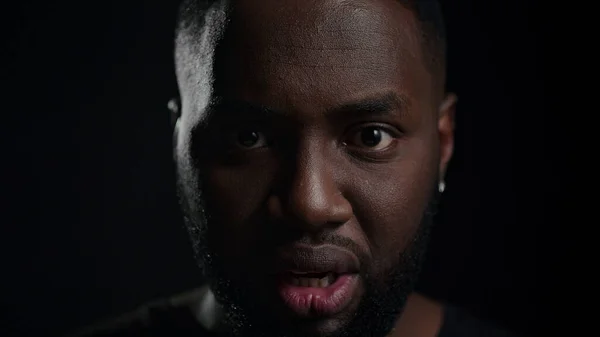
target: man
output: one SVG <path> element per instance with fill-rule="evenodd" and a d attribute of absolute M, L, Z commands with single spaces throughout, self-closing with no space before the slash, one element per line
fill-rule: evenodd
<path fill-rule="evenodd" d="M 210 1 L 188 0 L 182 5 L 176 38 L 176 69 L 181 103 L 170 107 L 178 113 L 174 133 L 174 152 L 182 207 L 198 261 L 208 281 L 201 289 L 144 307 L 134 314 L 86 332 L 90 335 L 139 336 L 355 336 L 432 337 L 505 336 L 502 332 L 475 320 L 455 308 L 441 304 L 413 292 L 426 247 L 437 200 L 444 188 L 444 175 L 453 151 L 453 128 L 456 97 L 445 92 L 445 40 L 439 6 L 433 1 L 368 0 L 264 0 Z"/>

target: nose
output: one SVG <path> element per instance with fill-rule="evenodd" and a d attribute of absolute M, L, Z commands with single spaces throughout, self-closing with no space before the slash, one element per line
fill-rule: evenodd
<path fill-rule="evenodd" d="M 351 205 L 340 190 L 336 181 L 333 171 L 327 163 L 325 152 L 312 148 L 298 153 L 294 167 L 290 167 L 291 174 L 287 175 L 292 179 L 287 179 L 286 187 L 271 197 L 270 204 L 271 212 L 284 218 L 284 222 L 290 225 L 294 225 L 304 231 L 319 231 L 326 227 L 335 227 L 344 224 L 351 218 L 353 213 Z"/>

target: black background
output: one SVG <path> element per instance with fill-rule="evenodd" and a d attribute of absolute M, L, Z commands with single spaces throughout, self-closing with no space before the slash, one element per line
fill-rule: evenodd
<path fill-rule="evenodd" d="M 5 219 L 3 225 L 4 284 L 2 326 L 13 333 L 49 336 L 128 311 L 149 300 L 197 286 L 200 280 L 182 224 L 174 192 L 174 174 L 171 158 L 171 126 L 166 101 L 177 94 L 173 70 L 172 43 L 176 1 L 36 2 L 26 2 L 9 12 L 8 69 L 9 95 L 5 101 L 3 135 L 9 140 L 7 154 L 11 165 L 4 165 Z M 427 267 L 420 288 L 435 298 L 462 305 L 477 315 L 530 335 L 537 331 L 536 262 L 539 253 L 535 234 L 547 223 L 543 187 L 548 162 L 544 155 L 544 98 L 539 61 L 543 28 L 536 19 L 539 6 L 531 1 L 459 1 L 448 1 L 445 7 L 449 39 L 449 88 L 459 94 L 456 152 L 448 173 L 447 187 Z"/>

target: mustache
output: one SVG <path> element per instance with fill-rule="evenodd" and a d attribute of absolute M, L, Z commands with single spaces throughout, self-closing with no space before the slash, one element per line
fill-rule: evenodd
<path fill-rule="evenodd" d="M 293 242 L 296 244 L 300 244 L 309 246 L 326 245 L 328 244 L 333 246 L 337 246 L 348 250 L 354 253 L 360 252 L 361 250 L 359 246 L 351 239 L 329 232 L 323 232 L 318 235 L 312 236 L 304 236 Z"/>
<path fill-rule="evenodd" d="M 370 252 L 363 249 L 356 242 L 349 238 L 330 232 L 322 232 L 316 235 L 304 236 L 289 242 L 279 247 L 284 249 L 291 247 L 300 245 L 305 246 L 319 246 L 328 245 L 340 248 L 348 251 L 354 254 L 358 258 L 361 269 L 371 265 Z"/>

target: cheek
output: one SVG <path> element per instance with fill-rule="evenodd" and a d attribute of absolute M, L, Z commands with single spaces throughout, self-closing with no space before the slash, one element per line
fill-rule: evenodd
<path fill-rule="evenodd" d="M 231 166 L 216 164 L 207 167 L 204 181 L 206 208 L 209 212 L 209 231 L 219 243 L 221 247 L 226 246 L 231 249 L 248 247 L 257 230 L 255 220 L 264 210 L 266 201 L 270 192 L 275 169 L 273 161 L 262 161 L 258 164 Z"/>
<path fill-rule="evenodd" d="M 367 236 L 377 270 L 384 270 L 394 265 L 416 233 L 429 203 L 435 177 L 435 167 L 434 160 L 427 155 L 417 155 L 425 152 L 418 143 L 403 159 L 380 168 L 376 171 L 366 170 L 357 171 L 355 175 L 355 200 L 353 200 L 353 210 L 363 233 Z"/>

